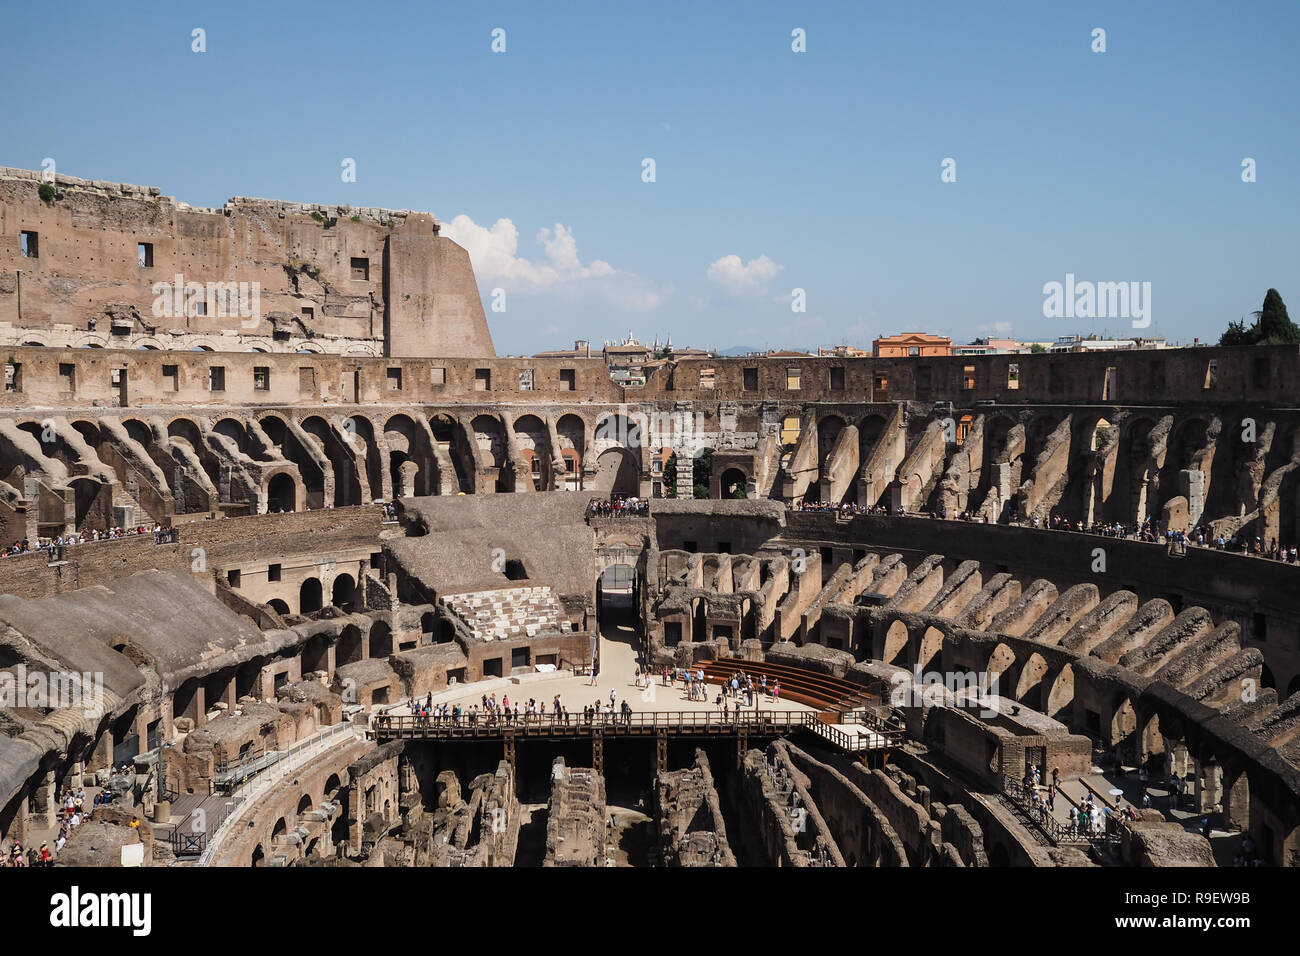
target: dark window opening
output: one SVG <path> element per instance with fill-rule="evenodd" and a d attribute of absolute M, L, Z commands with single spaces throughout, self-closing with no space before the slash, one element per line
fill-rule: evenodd
<path fill-rule="evenodd" d="M 475 369 L 475 390 L 480 391 L 489 391 L 491 387 L 491 370 L 485 368 Z"/>
<path fill-rule="evenodd" d="M 503 676 L 502 669 L 502 658 L 495 658 L 489 660 L 485 659 L 483 662 L 483 676 L 486 678 Z"/>
<path fill-rule="evenodd" d="M 573 369 L 561 369 L 559 375 L 560 384 L 561 390 L 565 390 L 572 391 L 576 389 L 576 371 Z"/>
<path fill-rule="evenodd" d="M 281 581 L 282 566 L 279 564 L 273 564 L 268 566 L 267 578 L 269 582 L 277 582 Z"/>
<path fill-rule="evenodd" d="M 519 560 L 507 560 L 505 564 L 505 575 L 510 580 L 527 580 L 528 576 L 524 564 Z"/>
<path fill-rule="evenodd" d="M 845 390 L 845 369 L 841 367 L 834 367 L 830 369 L 830 388 L 833 390 Z"/>
<path fill-rule="evenodd" d="M 209 385 L 211 391 L 225 391 L 225 368 L 220 366 L 212 366 L 209 370 Z"/>
<path fill-rule="evenodd" d="M 38 233 L 31 231 L 22 231 L 20 239 L 20 249 L 22 258 L 39 258 L 39 246 Z"/>
<path fill-rule="evenodd" d="M 369 280 L 370 263 L 368 259 L 363 257 L 351 257 L 351 278 L 355 280 Z"/>
<path fill-rule="evenodd" d="M 388 388 L 389 391 L 400 391 L 402 388 L 402 368 L 388 368 L 386 373 Z"/>
<path fill-rule="evenodd" d="M 742 373 L 743 383 L 743 389 L 747 391 L 756 391 L 758 388 L 758 368 L 744 368 Z"/>
<path fill-rule="evenodd" d="M 269 390 L 269 367 L 255 367 L 253 373 L 254 389 L 260 391 L 265 391 Z"/>
<path fill-rule="evenodd" d="M 240 587 L 241 577 L 241 571 L 237 569 L 232 569 L 227 572 L 227 582 L 230 587 L 235 588 Z"/>
<path fill-rule="evenodd" d="M 137 243 L 137 253 L 138 265 L 141 267 L 152 267 L 154 264 L 154 247 L 152 243 Z"/>

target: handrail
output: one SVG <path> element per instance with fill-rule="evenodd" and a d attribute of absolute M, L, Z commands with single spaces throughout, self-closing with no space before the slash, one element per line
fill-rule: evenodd
<path fill-rule="evenodd" d="M 1090 823 L 1076 831 L 1056 821 L 1030 794 L 1037 792 L 1032 788 L 1026 788 L 1020 781 L 1006 780 L 1001 793 L 1019 808 L 1035 827 L 1041 831 L 1053 845 L 1086 844 L 1103 847 L 1117 841 L 1118 837 L 1104 829 L 1100 832 L 1092 831 Z"/>
<path fill-rule="evenodd" d="M 743 732 L 760 735 L 789 733 L 800 728 L 809 729 L 848 752 L 899 745 L 906 734 L 902 729 L 864 725 L 865 733 L 855 736 L 821 719 L 816 713 L 772 710 L 732 711 L 725 715 L 712 711 L 649 711 L 587 717 L 582 714 L 570 714 L 567 719 L 552 714 L 522 716 L 517 720 L 471 720 L 463 713 L 459 720 L 450 716 L 380 715 L 371 723 L 371 730 L 378 739 L 501 739 L 527 737 L 602 735 L 644 735 L 663 732 L 731 735 Z"/>

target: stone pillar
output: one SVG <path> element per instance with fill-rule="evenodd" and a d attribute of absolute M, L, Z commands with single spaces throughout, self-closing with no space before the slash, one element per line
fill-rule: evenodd
<path fill-rule="evenodd" d="M 1196 768 L 1194 798 L 1196 810 L 1200 813 L 1210 813 L 1220 805 L 1221 799 L 1222 769 L 1218 764 L 1212 760 L 1207 762 L 1196 761 Z"/>
<path fill-rule="evenodd" d="M 41 782 L 34 789 L 32 799 L 34 806 L 32 813 L 33 827 L 40 829 L 50 829 L 56 826 L 57 820 L 58 807 L 54 799 L 54 793 L 56 784 L 54 771 L 46 772 Z"/>
<path fill-rule="evenodd" d="M 1198 469 L 1184 469 L 1179 472 L 1179 486 L 1181 494 L 1187 499 L 1188 515 L 1188 523 L 1190 528 L 1195 528 L 1204 510 L 1204 494 L 1205 476 L 1203 472 Z"/>

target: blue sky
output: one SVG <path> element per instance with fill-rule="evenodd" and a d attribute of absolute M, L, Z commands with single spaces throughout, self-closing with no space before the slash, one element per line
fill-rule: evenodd
<path fill-rule="evenodd" d="M 1298 119 L 1300 3 L 709 3 L 186 3 L 20 5 L 5 10 L 0 49 L 12 92 L 0 132 L 0 164 L 37 169 L 48 156 L 68 175 L 149 184 L 194 205 L 217 205 L 234 195 L 431 210 L 472 253 L 487 307 L 494 288 L 506 289 L 506 312 L 487 312 L 499 353 L 513 355 L 634 332 L 704 347 L 866 345 L 877 335 L 909 330 L 1046 339 L 1074 331 L 1132 333 L 1127 319 L 1045 319 L 1043 284 L 1066 279 L 1151 282 L 1151 332 L 1181 341 L 1216 339 L 1227 323 L 1258 309 L 1269 286 L 1300 310 L 1300 125 Z M 943 159 L 955 159 L 956 182 L 940 182 Z M 1242 182 L 1243 158 L 1255 159 L 1257 182 Z M 191 51 L 193 29 L 206 30 L 206 53 Z M 806 53 L 791 51 L 793 29 L 806 30 Z M 341 181 L 343 159 L 356 159 L 356 182 Z M 791 311 L 792 289 L 805 290 L 806 312 Z M 1096 27 L 1106 30 L 1106 53 L 1091 52 Z M 505 30 L 506 52 L 491 52 L 493 29 Z M 655 182 L 642 182 L 643 158 L 655 160 Z"/>

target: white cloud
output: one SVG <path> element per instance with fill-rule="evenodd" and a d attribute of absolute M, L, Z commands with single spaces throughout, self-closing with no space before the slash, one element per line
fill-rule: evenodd
<path fill-rule="evenodd" d="M 783 268 L 764 254 L 744 264 L 739 256 L 733 254 L 721 257 L 709 266 L 707 272 L 708 278 L 720 284 L 727 295 L 737 296 L 766 293 L 766 285 Z"/>
<path fill-rule="evenodd" d="M 1004 335 L 1009 334 L 1012 330 L 1012 323 L 1004 321 L 1003 322 L 987 323 L 979 325 L 979 331 L 987 333 L 991 332 L 1000 335 Z"/>
<path fill-rule="evenodd" d="M 571 299 L 594 295 L 617 307 L 635 311 L 656 309 L 672 291 L 671 285 L 662 289 L 633 273 L 616 269 L 609 263 L 599 259 L 583 264 L 571 229 L 557 222 L 553 229 L 541 228 L 535 240 L 542 248 L 545 258 L 534 260 L 519 256 L 519 232 L 512 220 L 501 217 L 490 227 L 477 224 L 468 215 L 460 214 L 445 225 L 442 233 L 466 249 L 470 256 L 477 278 L 484 281 L 503 282 L 512 290 L 522 293 L 554 292 Z"/>

